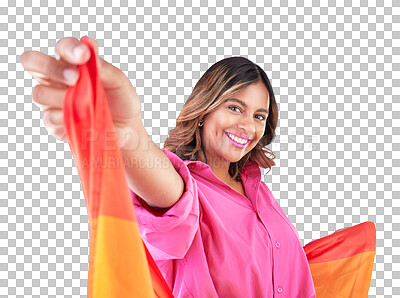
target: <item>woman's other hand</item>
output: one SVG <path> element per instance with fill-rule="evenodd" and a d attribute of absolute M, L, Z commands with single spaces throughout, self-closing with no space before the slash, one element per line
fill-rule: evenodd
<path fill-rule="evenodd" d="M 349 228 L 348 226 L 347 228 L 342 228 L 337 230 L 332 234 L 339 232 L 348 228 Z"/>

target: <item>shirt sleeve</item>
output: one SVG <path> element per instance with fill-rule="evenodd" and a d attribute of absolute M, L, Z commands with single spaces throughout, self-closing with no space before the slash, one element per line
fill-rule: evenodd
<path fill-rule="evenodd" d="M 156 261 L 174 259 L 183 259 L 193 241 L 194 236 L 199 227 L 199 207 L 197 185 L 188 168 L 184 162 L 175 154 L 165 149 L 162 149 L 169 159 L 176 170 L 182 178 L 185 184 L 183 193 L 180 199 L 171 207 L 165 211 L 155 211 L 130 189 L 130 191 L 141 236 L 153 258 Z"/>

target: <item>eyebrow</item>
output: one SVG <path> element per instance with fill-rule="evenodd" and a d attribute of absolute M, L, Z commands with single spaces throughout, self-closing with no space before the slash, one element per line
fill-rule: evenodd
<path fill-rule="evenodd" d="M 232 101 L 230 102 L 236 102 L 240 104 L 246 108 L 247 108 L 247 104 L 241 100 L 239 99 L 233 98 L 229 98 L 231 99 L 227 99 L 226 102 Z M 268 111 L 266 109 L 262 108 L 261 108 L 256 111 L 258 112 L 264 112 L 264 113 L 268 114 Z"/>

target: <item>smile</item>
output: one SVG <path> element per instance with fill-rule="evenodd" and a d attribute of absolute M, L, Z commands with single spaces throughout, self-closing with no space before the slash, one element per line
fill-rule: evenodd
<path fill-rule="evenodd" d="M 243 148 L 251 141 L 249 140 L 243 139 L 232 134 L 227 132 L 225 132 L 226 135 L 233 145 L 237 146 L 235 147 Z"/>

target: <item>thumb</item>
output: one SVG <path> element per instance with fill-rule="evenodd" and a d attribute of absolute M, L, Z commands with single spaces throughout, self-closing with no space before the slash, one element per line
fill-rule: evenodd
<path fill-rule="evenodd" d="M 92 38 L 88 38 L 89 43 L 92 45 L 95 51 L 96 56 L 98 56 L 98 45 L 96 40 Z"/>
<path fill-rule="evenodd" d="M 109 63 L 105 61 L 105 60 L 98 56 L 98 45 L 96 40 L 92 38 L 87 39 L 91 45 L 92 43 L 97 59 L 97 63 L 101 80 L 105 89 L 113 88 L 117 88 L 120 87 L 122 82 L 124 82 L 127 78 L 121 70 Z"/>
<path fill-rule="evenodd" d="M 125 75 L 120 69 L 114 66 L 98 56 L 97 55 L 97 60 L 99 71 L 100 78 L 102 82 L 105 89 L 116 89 L 122 86 L 128 82 L 129 82 L 128 78 Z"/>

